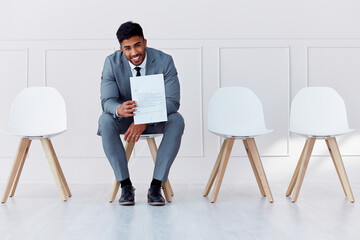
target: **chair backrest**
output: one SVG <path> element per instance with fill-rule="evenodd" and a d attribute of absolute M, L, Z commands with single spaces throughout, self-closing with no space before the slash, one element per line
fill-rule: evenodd
<path fill-rule="evenodd" d="M 345 104 L 342 98 L 334 89 L 327 87 L 308 87 L 302 89 L 294 98 L 291 105 L 290 120 L 290 131 L 309 136 L 334 136 L 353 131 L 348 127 L 347 114 Z"/>
<path fill-rule="evenodd" d="M 58 134 L 67 130 L 67 126 L 66 107 L 64 99 L 56 89 L 49 87 L 31 87 L 23 90 L 17 95 L 12 104 L 9 123 L 8 132 L 16 135 L 34 137 L 39 136 L 49 136 Z"/>
<path fill-rule="evenodd" d="M 272 132 L 266 128 L 264 120 L 263 110 L 261 102 L 254 92 L 248 88 L 242 87 L 225 87 L 217 90 L 213 95 L 209 103 L 208 118 L 208 130 L 221 135 L 230 136 L 237 136 L 241 137 L 248 136 L 254 136 Z"/>

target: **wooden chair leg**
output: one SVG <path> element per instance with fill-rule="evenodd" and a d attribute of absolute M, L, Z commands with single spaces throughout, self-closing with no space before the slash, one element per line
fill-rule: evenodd
<path fill-rule="evenodd" d="M 343 187 L 345 194 L 350 202 L 354 202 L 354 198 L 350 185 L 346 172 L 342 159 L 336 140 L 334 137 L 333 137 L 325 139 L 332 158 L 338 175 L 341 183 Z"/>
<path fill-rule="evenodd" d="M 169 180 L 168 180 L 164 183 L 165 187 L 166 189 L 167 187 L 167 190 L 170 196 L 172 197 L 174 194 L 171 187 Z"/>
<path fill-rule="evenodd" d="M 245 147 L 248 157 L 249 160 L 255 176 L 258 186 L 262 196 L 266 196 L 265 192 L 263 187 L 259 176 L 258 171 L 256 168 L 252 154 L 252 152 L 250 150 L 249 146 L 247 142 L 247 140 L 243 140 L 243 143 Z"/>
<path fill-rule="evenodd" d="M 17 177 L 20 177 L 16 175 L 21 173 L 20 168 L 21 162 L 23 159 L 28 147 L 29 147 L 31 140 L 28 138 L 22 138 L 20 141 L 16 155 L 14 161 L 12 169 L 9 176 L 5 191 L 2 199 L 2 203 L 6 202 L 12 190 L 15 183 Z"/>
<path fill-rule="evenodd" d="M 228 138 L 225 145 L 224 150 L 224 151 L 220 165 L 219 172 L 216 181 L 214 189 L 211 197 L 211 201 L 212 203 L 216 202 L 217 198 L 225 172 L 226 168 L 231 152 L 234 142 L 235 138 Z"/>
<path fill-rule="evenodd" d="M 72 194 L 69 187 L 63 172 L 61 167 L 57 158 L 56 157 L 55 161 L 57 169 L 60 175 L 60 178 L 65 190 L 65 192 L 68 197 L 72 197 Z"/>
<path fill-rule="evenodd" d="M 129 162 L 130 158 L 134 148 L 135 144 L 136 143 L 130 142 L 126 142 L 125 148 L 126 158 L 127 162 Z"/>
<path fill-rule="evenodd" d="M 300 157 L 295 170 L 294 172 L 288 188 L 286 194 L 287 197 L 290 196 L 294 188 L 296 181 L 298 177 L 300 167 L 303 160 L 306 148 L 306 142 L 305 145 L 303 149 Z"/>
<path fill-rule="evenodd" d="M 19 168 L 16 174 L 15 181 L 12 187 L 9 197 L 13 197 L 15 194 L 15 193 L 18 183 L 23 167 L 29 150 L 30 146 L 32 140 L 30 138 L 28 142 L 24 153 L 22 157 L 21 156 L 21 161 L 19 167 Z"/>
<path fill-rule="evenodd" d="M 156 143 L 154 138 L 146 138 L 148 144 L 153 160 L 154 163 L 156 163 L 157 152 L 157 148 Z"/>
<path fill-rule="evenodd" d="M 120 186 L 120 182 L 116 180 L 115 179 L 113 186 L 110 197 L 109 202 L 112 203 L 115 199 L 118 192 Z"/>
<path fill-rule="evenodd" d="M 208 195 L 216 177 L 217 176 L 220 164 L 223 154 L 227 139 L 225 139 L 220 150 L 215 163 L 208 181 L 205 189 L 203 193 L 204 198 L 205 197 L 208 196 Z"/>
<path fill-rule="evenodd" d="M 250 154 L 252 157 L 254 162 L 255 170 L 257 171 L 258 175 L 260 181 L 266 196 L 269 202 L 273 202 L 274 201 L 273 198 L 268 182 L 263 166 L 261 160 L 256 144 L 254 138 L 246 138 L 246 142 L 248 146 Z"/>
<path fill-rule="evenodd" d="M 53 157 L 53 158 L 55 165 L 56 169 L 58 172 L 60 177 L 61 183 L 64 189 L 66 196 L 71 197 L 72 195 L 70 189 L 68 185 L 65 177 L 59 162 L 56 154 L 54 148 L 50 139 L 47 140 L 49 140 L 48 142 L 49 148 Z"/>
<path fill-rule="evenodd" d="M 62 200 L 65 201 L 67 201 L 65 186 L 64 186 L 61 178 L 60 173 L 57 167 L 56 162 L 56 155 L 52 146 L 50 139 L 46 138 L 40 138 L 41 143 L 43 147 L 45 154 L 50 166 L 52 172 Z"/>
<path fill-rule="evenodd" d="M 153 160 L 154 163 L 156 163 L 157 152 L 157 148 L 156 143 L 154 138 L 146 138 L 148 144 Z M 171 202 L 172 200 L 171 196 L 174 195 L 172 194 L 170 189 L 172 189 L 170 184 L 167 179 L 167 181 L 165 184 L 163 181 L 162 185 L 164 193 L 165 198 L 167 202 Z M 169 185 L 170 187 L 167 186 Z"/>
<path fill-rule="evenodd" d="M 62 184 L 65 191 L 66 196 L 71 197 L 72 195 L 70 189 L 68 185 L 65 177 L 61 167 L 54 149 L 52 143 L 50 139 L 49 139 L 48 143 L 52 154 L 56 169 L 58 171 L 60 178 Z"/>
<path fill-rule="evenodd" d="M 167 179 L 166 184 L 166 185 L 168 188 L 170 192 L 171 196 L 174 196 L 174 193 L 171 185 L 169 179 Z"/>
<path fill-rule="evenodd" d="M 115 179 L 111 192 L 109 200 L 110 204 L 111 203 L 115 200 L 117 194 L 120 186 L 120 182 L 116 180 Z M 135 143 L 131 142 L 126 142 L 125 148 L 126 158 L 127 162 L 129 162 L 131 156 Z"/>
<path fill-rule="evenodd" d="M 334 160 L 333 151 L 331 150 L 331 146 L 328 140 L 329 139 L 325 139 L 325 141 L 327 145 L 328 149 L 334 164 L 336 170 L 340 180 L 341 184 L 342 187 L 346 197 L 347 197 L 347 193 L 345 188 L 344 185 L 343 181 L 339 174 L 339 170 L 337 165 Z"/>
<path fill-rule="evenodd" d="M 172 200 L 171 193 L 169 189 L 166 184 L 166 182 L 162 182 L 162 185 L 165 198 L 167 202 L 171 202 Z"/>
<path fill-rule="evenodd" d="M 293 192 L 291 201 L 294 202 L 296 202 L 302 185 L 305 174 L 311 155 L 316 139 L 314 138 L 308 138 L 304 147 L 304 155 L 301 161 L 301 163 L 298 175 Z"/>

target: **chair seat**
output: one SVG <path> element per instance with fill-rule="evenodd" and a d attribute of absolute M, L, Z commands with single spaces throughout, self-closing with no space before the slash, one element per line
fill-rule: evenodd
<path fill-rule="evenodd" d="M 331 132 L 323 132 L 317 131 L 319 132 L 313 131 L 309 132 L 303 131 L 304 132 L 297 131 L 293 131 L 295 130 L 290 129 L 290 131 L 298 134 L 307 137 L 321 138 L 334 137 L 345 134 L 355 131 L 355 129 L 352 129 L 348 128 L 350 129 L 345 129 L 341 131 Z"/>
<path fill-rule="evenodd" d="M 48 133 L 40 132 L 20 132 L 8 130 L 0 130 L 1 133 L 18 136 L 21 137 L 36 138 L 48 138 L 56 136 L 61 134 L 65 132 L 66 130 L 65 128 L 65 130 L 54 132 L 46 132 Z"/>
<path fill-rule="evenodd" d="M 237 135 L 234 135 L 234 132 L 233 134 L 219 133 L 209 130 L 211 132 L 215 134 L 224 138 L 234 138 L 239 139 L 252 138 L 256 136 L 267 134 L 273 132 L 273 130 L 271 129 L 266 129 L 262 131 L 252 132 L 245 132 L 241 134 Z"/>
<path fill-rule="evenodd" d="M 140 135 L 140 139 L 153 138 L 154 138 L 164 135 L 161 133 L 157 134 L 142 134 Z"/>

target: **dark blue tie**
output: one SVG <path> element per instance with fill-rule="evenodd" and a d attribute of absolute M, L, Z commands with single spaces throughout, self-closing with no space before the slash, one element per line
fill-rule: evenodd
<path fill-rule="evenodd" d="M 138 67 L 133 68 L 137 71 L 137 72 L 136 76 L 139 77 L 137 76 L 141 76 L 140 69 L 142 68 Z"/>

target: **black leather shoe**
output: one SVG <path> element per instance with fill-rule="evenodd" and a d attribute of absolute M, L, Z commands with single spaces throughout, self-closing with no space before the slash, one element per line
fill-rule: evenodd
<path fill-rule="evenodd" d="M 121 196 L 119 200 L 119 204 L 122 205 L 134 205 L 135 203 L 135 188 L 131 185 L 127 185 L 122 188 Z"/>
<path fill-rule="evenodd" d="M 153 206 L 161 206 L 165 205 L 165 200 L 162 195 L 161 192 L 161 187 L 157 186 L 151 186 L 149 190 L 148 191 L 147 198 L 148 196 L 148 203 Z"/>

